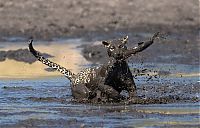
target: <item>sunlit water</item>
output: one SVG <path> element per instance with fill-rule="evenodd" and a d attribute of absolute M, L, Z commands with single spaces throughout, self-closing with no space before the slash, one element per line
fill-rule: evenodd
<path fill-rule="evenodd" d="M 49 76 L 31 79 L 24 78 L 12 79 L 12 78 L 0 80 L 0 127 L 18 127 L 23 126 L 30 127 L 34 126 L 45 127 L 95 127 L 140 127 L 173 126 L 181 126 L 196 127 L 200 126 L 199 121 L 199 102 L 194 103 L 190 102 L 183 103 L 161 104 L 150 104 L 146 105 L 134 104 L 130 105 L 122 104 L 109 104 L 103 105 L 81 104 L 72 102 L 71 89 L 69 85 L 69 81 L 67 79 L 56 74 L 50 75 L 52 72 L 43 71 L 44 67 L 38 67 L 42 63 L 37 63 L 34 68 L 30 68 L 34 65 L 26 65 L 21 63 L 26 71 L 23 75 L 27 75 L 31 76 L 31 69 L 37 70 L 32 72 L 34 77 L 38 72 L 44 76 Z M 182 85 L 186 85 L 191 86 L 199 83 L 198 66 L 182 65 L 160 64 L 148 63 L 143 65 L 130 63 L 131 69 L 138 68 L 146 68 L 157 71 L 160 70 L 169 71 L 170 69 L 171 74 L 166 76 L 162 76 L 152 79 L 146 83 L 149 84 L 169 84 L 173 86 Z M 71 67 L 73 71 L 78 72 L 80 69 L 88 67 L 90 63 L 83 59 L 80 53 L 80 49 L 76 49 L 77 44 L 70 43 L 68 48 L 61 48 L 65 46 L 60 42 L 61 47 L 59 47 L 61 51 L 60 53 L 54 51 L 53 48 L 58 47 L 53 45 L 49 46 L 49 50 L 43 46 L 37 48 L 50 53 L 55 56 L 54 60 L 66 66 Z M 146 82 L 148 78 L 140 75 L 136 80 L 136 83 L 138 87 Z M 64 50 L 71 50 L 64 53 L 68 55 L 73 53 L 74 55 L 69 62 L 68 65 L 64 63 L 67 62 L 67 57 L 63 63 L 63 54 Z M 191 95 L 199 97 L 199 93 Z M 6 62 L 0 62 L 1 64 Z"/>

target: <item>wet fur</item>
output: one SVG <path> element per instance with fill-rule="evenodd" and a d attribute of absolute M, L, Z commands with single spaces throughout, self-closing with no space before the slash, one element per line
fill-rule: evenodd
<path fill-rule="evenodd" d="M 100 101 L 104 100 L 119 101 L 124 98 L 124 97 L 120 95 L 121 91 L 125 90 L 129 93 L 129 97 L 133 98 L 134 97 L 136 96 L 136 86 L 134 82 L 132 74 L 126 61 L 126 59 L 132 55 L 142 51 L 151 45 L 156 37 L 158 37 L 159 33 L 156 33 L 149 41 L 138 43 L 138 47 L 128 49 L 126 46 L 127 40 L 128 42 L 128 38 L 127 36 L 121 39 L 110 41 L 103 41 L 102 43 L 107 49 L 109 57 L 109 61 L 105 64 L 101 66 L 97 67 L 93 67 L 87 68 L 81 71 L 80 73 L 76 74 L 73 73 L 69 70 L 53 62 L 48 59 L 44 58 L 39 52 L 34 49 L 32 44 L 33 40 L 29 40 L 29 49 L 32 54 L 40 61 L 44 64 L 54 69 L 55 69 L 61 73 L 70 80 L 72 92 L 72 95 L 76 100 L 81 101 L 91 101 L 95 99 L 95 100 Z"/>

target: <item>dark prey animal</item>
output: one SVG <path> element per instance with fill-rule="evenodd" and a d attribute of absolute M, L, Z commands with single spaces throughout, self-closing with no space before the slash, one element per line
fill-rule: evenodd
<path fill-rule="evenodd" d="M 126 44 L 128 40 L 128 36 L 125 37 L 121 39 L 110 41 L 102 41 L 102 44 L 107 48 L 109 59 L 109 61 L 101 66 L 97 67 L 93 67 L 87 68 L 81 71 L 77 74 L 72 73 L 71 71 L 53 62 L 48 59 L 44 58 L 39 52 L 34 49 L 32 44 L 33 40 L 29 40 L 29 49 L 32 54 L 40 61 L 44 64 L 58 71 L 64 75 L 70 80 L 72 92 L 72 95 L 76 100 L 81 101 L 89 101 L 95 98 L 101 98 L 101 96 L 105 96 L 109 99 L 116 101 L 119 101 L 124 97 L 120 95 L 120 94 L 122 90 L 126 90 L 129 94 L 129 97 L 134 98 L 136 95 L 136 87 L 131 72 L 127 63 L 126 60 L 128 58 L 132 55 L 142 51 L 148 47 L 152 44 L 153 44 L 155 38 L 159 37 L 159 33 L 155 33 L 153 37 L 148 41 L 139 43 L 137 47 L 127 49 Z"/>
<path fill-rule="evenodd" d="M 105 77 L 104 85 L 108 85 L 113 87 L 116 91 L 120 93 L 121 92 L 124 90 L 128 91 L 129 95 L 130 98 L 134 98 L 136 95 L 136 86 L 131 72 L 127 62 L 126 63 L 126 59 L 130 57 L 132 55 L 142 51 L 148 47 L 152 44 L 153 44 L 155 37 L 156 39 L 159 35 L 159 31 L 158 33 L 155 33 L 153 37 L 150 40 L 143 42 L 138 43 L 138 46 L 133 48 L 128 48 L 127 49 L 126 44 L 128 40 L 128 36 L 124 37 L 123 39 L 108 41 L 104 41 L 102 42 L 105 47 L 107 48 L 107 52 L 109 57 L 109 60 L 107 64 L 104 68 L 106 68 L 105 71 L 106 72 L 104 77 Z"/>

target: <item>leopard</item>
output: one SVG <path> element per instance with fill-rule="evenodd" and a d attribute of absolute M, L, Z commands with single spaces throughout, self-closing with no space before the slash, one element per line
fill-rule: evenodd
<path fill-rule="evenodd" d="M 134 81 L 133 76 L 126 60 L 133 55 L 144 50 L 148 47 L 153 44 L 155 39 L 159 37 L 160 32 L 156 32 L 149 40 L 142 42 L 138 42 L 138 46 L 131 48 L 127 48 L 128 36 L 121 38 L 113 40 L 107 41 L 102 41 L 102 45 L 107 49 L 107 54 L 109 58 L 107 62 L 102 65 L 93 67 L 86 68 L 82 70 L 76 74 L 70 70 L 46 58 L 38 51 L 33 47 L 33 39 L 29 39 L 29 51 L 41 62 L 51 68 L 58 71 L 64 75 L 70 82 L 71 89 L 72 95 L 75 100 L 79 102 L 87 101 L 91 101 L 94 99 L 98 99 L 98 101 L 101 101 L 102 97 L 108 101 L 116 102 L 120 101 L 126 98 L 120 93 L 125 89 L 128 93 L 130 98 L 137 97 L 136 86 Z"/>

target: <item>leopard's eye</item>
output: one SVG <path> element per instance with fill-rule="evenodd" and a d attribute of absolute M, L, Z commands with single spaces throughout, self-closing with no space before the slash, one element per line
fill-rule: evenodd
<path fill-rule="evenodd" d="M 126 46 L 122 45 L 120 45 L 119 48 L 124 49 L 126 49 Z"/>
<path fill-rule="evenodd" d="M 110 51 L 114 51 L 115 47 L 113 46 L 111 46 L 110 49 Z"/>
<path fill-rule="evenodd" d="M 124 48 L 123 44 L 122 46 L 121 44 L 120 48 Z"/>

